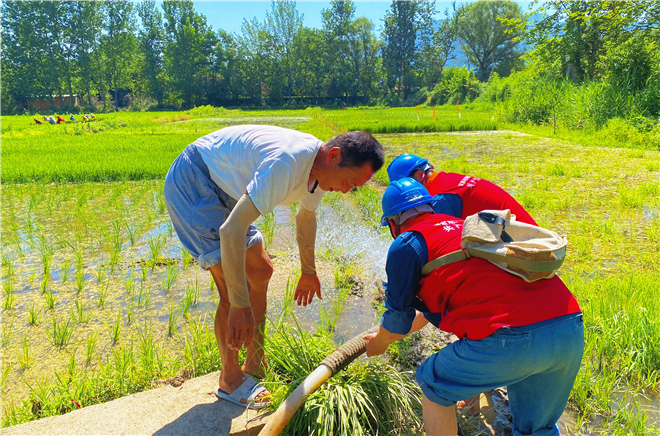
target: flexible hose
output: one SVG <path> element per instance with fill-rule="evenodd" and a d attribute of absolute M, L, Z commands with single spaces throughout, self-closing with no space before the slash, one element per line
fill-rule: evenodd
<path fill-rule="evenodd" d="M 270 417 L 267 423 L 258 435 L 261 436 L 278 436 L 286 426 L 295 413 L 304 403 L 309 395 L 316 391 L 323 383 L 343 369 L 359 356 L 365 352 L 367 343 L 362 337 L 378 331 L 378 325 L 354 337 L 339 347 L 322 361 L 317 369 L 310 374 L 289 396 Z"/>

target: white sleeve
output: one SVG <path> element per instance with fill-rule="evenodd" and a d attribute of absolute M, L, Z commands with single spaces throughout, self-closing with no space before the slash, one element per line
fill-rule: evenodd
<path fill-rule="evenodd" d="M 274 210 L 277 205 L 284 201 L 293 184 L 295 183 L 293 171 L 288 163 L 279 159 L 269 159 L 262 162 L 257 169 L 252 179 L 246 188 L 247 192 L 258 211 L 263 216 Z"/>

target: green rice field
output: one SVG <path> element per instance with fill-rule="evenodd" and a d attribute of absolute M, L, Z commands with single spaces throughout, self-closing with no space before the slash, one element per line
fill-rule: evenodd
<path fill-rule="evenodd" d="M 221 366 L 212 330 L 217 294 L 209 275 L 201 270 L 179 242 L 168 218 L 162 193 L 163 177 L 179 152 L 198 137 L 225 126 L 246 123 L 274 124 L 306 131 L 324 140 L 345 130 L 371 130 L 386 148 L 388 162 L 400 153 L 414 153 L 428 158 L 440 170 L 473 175 L 498 183 L 523 204 L 539 224 L 568 236 L 569 257 L 560 275 L 578 299 L 585 315 L 586 336 L 585 357 L 561 425 L 570 434 L 653 435 L 660 429 L 660 269 L 660 151 L 589 146 L 587 136 L 578 145 L 494 121 L 491 112 L 463 109 L 459 120 L 456 107 L 431 108 L 270 111 L 244 111 L 205 107 L 183 112 L 98 114 L 95 123 L 35 126 L 31 117 L 2 116 L 1 190 L 2 212 L 1 374 L 3 427 L 62 413 L 168 383 L 218 370 Z M 379 225 L 380 197 L 388 182 L 384 168 L 365 186 L 345 195 L 326 195 L 319 213 L 318 264 L 325 299 L 305 309 L 293 305 L 292 294 L 299 268 L 292 224 L 295 208 L 281 207 L 258 222 L 276 270 L 269 291 L 270 304 L 267 350 L 272 362 L 266 381 L 274 396 L 274 407 L 338 342 L 377 323 L 380 307 L 372 305 L 376 281 L 383 279 L 385 257 L 391 238 Z M 414 340 L 409 338 L 393 349 L 393 356 L 357 362 L 315 394 L 287 430 L 289 434 L 349 434 L 358 427 L 366 434 L 422 434 L 418 391 L 408 376 L 415 370 L 394 356 Z M 468 417 L 462 417 L 463 434 L 477 435 Z M 368 416 L 387 416 L 387 425 Z M 345 404 L 345 413 L 338 413 L 337 404 Z M 368 401 L 381 394 L 383 402 Z"/>

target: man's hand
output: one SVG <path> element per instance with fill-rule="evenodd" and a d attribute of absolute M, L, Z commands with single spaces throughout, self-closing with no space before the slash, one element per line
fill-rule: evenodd
<path fill-rule="evenodd" d="M 230 308 L 228 316 L 228 344 L 231 350 L 240 350 L 243 345 L 247 346 L 251 341 L 254 331 L 254 320 L 252 308 L 250 306 L 243 308 Z"/>
<path fill-rule="evenodd" d="M 320 281 L 317 274 L 308 274 L 302 273 L 298 282 L 294 296 L 294 298 L 299 306 L 301 305 L 306 306 L 311 303 L 315 294 L 320 299 L 322 299 Z"/>
<path fill-rule="evenodd" d="M 366 353 L 368 357 L 371 357 L 383 354 L 387 349 L 389 344 L 382 340 L 383 336 L 376 333 L 372 333 L 363 337 L 364 340 L 368 341 L 367 346 Z"/>

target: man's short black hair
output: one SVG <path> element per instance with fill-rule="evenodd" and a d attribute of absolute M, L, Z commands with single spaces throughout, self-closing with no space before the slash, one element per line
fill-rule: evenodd
<path fill-rule="evenodd" d="M 362 131 L 351 131 L 334 137 L 327 141 L 325 145 L 327 150 L 336 147 L 340 148 L 342 159 L 339 165 L 342 167 L 362 167 L 366 162 L 370 164 L 371 168 L 374 173 L 381 169 L 385 161 L 384 151 L 382 146 L 370 133 Z"/>

